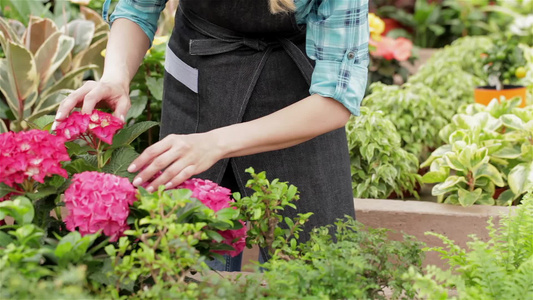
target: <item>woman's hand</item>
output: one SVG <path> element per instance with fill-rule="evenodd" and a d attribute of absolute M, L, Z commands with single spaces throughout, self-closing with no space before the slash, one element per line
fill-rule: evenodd
<path fill-rule="evenodd" d="M 133 185 L 138 186 L 148 181 L 160 171 L 164 172 L 146 187 L 147 191 L 152 192 L 157 189 L 160 185 L 164 185 L 167 189 L 175 187 L 192 176 L 200 173 L 208 169 L 223 157 L 222 149 L 216 145 L 216 138 L 212 132 L 184 135 L 170 135 L 153 145 L 149 147 L 136 159 L 131 164 L 128 169 L 129 173 L 143 170 L 134 178 Z"/>
<path fill-rule="evenodd" d="M 89 113 L 96 107 L 102 105 L 110 108 L 114 110 L 114 115 L 124 121 L 130 107 L 129 90 L 129 84 L 137 71 L 149 46 L 150 41 L 139 25 L 127 19 L 120 18 L 113 22 L 107 44 L 106 50 L 104 72 L 99 82 L 87 81 L 83 86 L 72 93 L 61 103 L 56 116 L 56 120 L 60 121 L 67 117 L 75 107 L 82 106 L 82 113 Z M 55 129 L 56 122 L 52 127 Z"/>
<path fill-rule="evenodd" d="M 103 106 L 108 107 L 114 110 L 114 115 L 119 118 L 124 122 L 125 121 L 125 117 L 131 105 L 130 104 L 129 93 L 127 84 L 102 80 L 100 81 L 88 81 L 80 88 L 73 92 L 61 102 L 56 115 L 56 121 L 60 121 L 67 117 L 74 108 L 82 104 L 82 113 L 91 113 L 94 108 L 103 104 Z M 53 129 L 55 129 L 56 122 L 54 122 Z"/>

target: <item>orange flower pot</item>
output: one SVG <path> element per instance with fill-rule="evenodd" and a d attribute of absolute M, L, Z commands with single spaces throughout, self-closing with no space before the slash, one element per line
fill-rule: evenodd
<path fill-rule="evenodd" d="M 507 100 L 516 97 L 521 97 L 522 101 L 520 107 L 526 107 L 526 88 L 522 86 L 505 85 L 502 90 L 496 90 L 496 88 L 492 86 L 485 86 L 477 87 L 474 94 L 475 98 L 475 102 L 480 104 L 487 105 L 495 98 L 499 101 L 501 96 L 504 96 Z"/>

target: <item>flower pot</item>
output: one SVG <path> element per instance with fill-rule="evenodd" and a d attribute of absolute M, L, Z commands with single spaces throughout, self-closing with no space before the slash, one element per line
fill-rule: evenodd
<path fill-rule="evenodd" d="M 522 101 L 520 107 L 525 107 L 526 103 L 526 88 L 522 86 L 504 85 L 504 87 L 501 91 L 492 86 L 485 86 L 477 87 L 474 94 L 475 98 L 475 102 L 480 104 L 487 105 L 495 98 L 499 101 L 501 96 L 504 96 L 507 100 L 517 96 L 521 97 Z"/>

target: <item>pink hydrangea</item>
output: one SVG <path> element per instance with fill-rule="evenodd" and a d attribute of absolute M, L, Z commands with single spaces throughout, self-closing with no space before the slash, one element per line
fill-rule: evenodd
<path fill-rule="evenodd" d="M 183 188 L 191 190 L 193 193 L 191 196 L 199 200 L 205 205 L 216 212 L 222 209 L 231 207 L 232 200 L 231 197 L 231 191 L 228 189 L 220 186 L 212 181 L 196 178 L 192 178 L 181 184 L 178 188 Z M 222 235 L 225 239 L 222 243 L 232 246 L 235 250 L 213 251 L 213 252 L 221 254 L 228 254 L 232 256 L 236 256 L 244 250 L 246 235 L 247 230 L 245 224 L 241 221 L 243 225 L 242 229 L 221 231 L 217 232 Z"/>
<path fill-rule="evenodd" d="M 79 112 L 74 112 L 66 119 L 60 122 L 56 129 L 56 135 L 64 137 L 68 142 L 80 138 L 87 140 L 91 146 L 95 146 L 94 140 L 97 138 L 108 144 L 112 144 L 113 137 L 117 131 L 123 127 L 124 123 L 119 119 L 107 113 L 95 110 L 90 114 L 83 114 Z"/>
<path fill-rule="evenodd" d="M 89 125 L 90 119 L 89 115 L 85 114 L 81 114 L 80 112 L 73 112 L 69 117 L 59 123 L 55 130 L 57 136 L 62 136 L 68 141 L 72 141 L 78 138 L 82 134 L 84 134 L 87 130 Z"/>
<path fill-rule="evenodd" d="M 241 253 L 244 249 L 246 245 L 246 240 L 247 230 L 246 226 L 244 222 L 240 221 L 242 223 L 243 227 L 237 230 L 231 230 L 219 231 L 218 233 L 225 239 L 222 243 L 232 246 L 235 250 L 218 250 L 212 251 L 222 255 L 228 254 L 232 257 L 234 257 Z"/>
<path fill-rule="evenodd" d="M 9 132 L 0 134 L 0 149 L 2 149 L 0 156 L 0 181 L 11 187 L 22 183 L 29 178 L 44 184 L 44 178 L 52 176 L 56 174 L 66 178 L 68 174 L 62 167 L 61 162 L 70 160 L 63 138 L 53 135 L 46 131 L 38 130 L 31 130 L 19 132 Z"/>
<path fill-rule="evenodd" d="M 124 123 L 119 119 L 115 117 L 108 113 L 102 112 L 95 109 L 90 116 L 89 131 L 97 137 L 108 144 L 112 144 L 113 137 L 116 132 L 123 127 Z"/>
<path fill-rule="evenodd" d="M 92 234 L 101 230 L 103 234 L 110 237 L 110 241 L 115 242 L 129 227 L 126 222 L 130 212 L 129 207 L 136 199 L 136 190 L 127 178 L 120 177 L 116 175 L 96 172 L 85 172 L 74 175 L 71 186 L 65 191 L 65 198 L 64 199 L 68 214 L 65 220 L 66 226 L 68 230 L 73 231 L 77 229 L 81 235 Z"/>
<path fill-rule="evenodd" d="M 231 207 L 232 200 L 230 199 L 231 192 L 229 189 L 222 187 L 215 183 L 211 181 L 198 178 L 191 178 L 177 187 L 191 190 L 194 194 L 191 196 L 199 200 L 208 207 L 216 212 L 222 209 Z"/>

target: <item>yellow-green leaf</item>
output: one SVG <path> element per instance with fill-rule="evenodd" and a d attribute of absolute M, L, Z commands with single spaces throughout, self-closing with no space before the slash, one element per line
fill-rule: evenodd
<path fill-rule="evenodd" d="M 533 162 L 526 163 L 522 163 L 515 166 L 510 172 L 508 176 L 508 180 L 509 186 L 514 194 L 520 195 L 529 190 L 533 188 Z"/>
<path fill-rule="evenodd" d="M 37 89 L 38 79 L 34 58 L 31 52 L 20 45 L 10 42 L 8 43 L 8 51 L 6 51 L 6 59 L 8 60 L 9 72 L 11 76 L 12 84 L 15 89 L 15 93 L 20 104 L 23 103 L 28 96 Z"/>
<path fill-rule="evenodd" d="M 485 177 L 492 181 L 495 185 L 502 187 L 506 184 L 505 183 L 501 174 L 499 170 L 494 166 L 492 164 L 486 163 L 475 169 L 473 173 L 474 178 L 477 179 Z"/>

